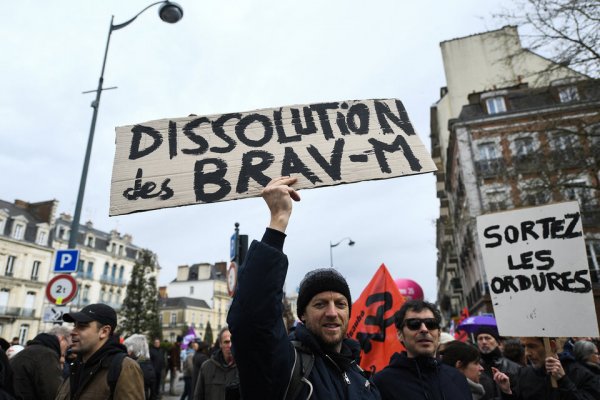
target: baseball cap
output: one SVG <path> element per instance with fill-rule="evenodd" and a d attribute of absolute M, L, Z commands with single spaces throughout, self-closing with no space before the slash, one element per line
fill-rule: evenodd
<path fill-rule="evenodd" d="M 87 322 L 96 321 L 104 325 L 109 325 L 114 330 L 117 324 L 117 316 L 115 310 L 111 307 L 105 304 L 99 303 L 91 304 L 83 308 L 78 312 L 67 313 L 63 315 L 63 321 L 72 323 L 79 322 Z"/>

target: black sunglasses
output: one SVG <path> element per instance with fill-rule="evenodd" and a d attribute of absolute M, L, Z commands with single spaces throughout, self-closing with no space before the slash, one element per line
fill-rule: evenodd
<path fill-rule="evenodd" d="M 404 321 L 403 325 L 407 327 L 410 330 L 415 331 L 420 329 L 422 324 L 424 324 L 428 330 L 433 330 L 441 328 L 438 322 L 435 318 L 427 318 L 423 319 L 415 318 L 409 318 Z"/>

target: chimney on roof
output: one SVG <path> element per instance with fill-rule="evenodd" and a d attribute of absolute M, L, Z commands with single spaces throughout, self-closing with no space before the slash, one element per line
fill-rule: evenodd
<path fill-rule="evenodd" d="M 86 223 L 86 227 L 89 229 L 92 229 L 93 227 L 93 222 L 90 220 L 89 219 Z"/>
<path fill-rule="evenodd" d="M 15 206 L 22 209 L 28 209 L 29 203 L 19 199 L 16 199 L 14 202 Z"/>

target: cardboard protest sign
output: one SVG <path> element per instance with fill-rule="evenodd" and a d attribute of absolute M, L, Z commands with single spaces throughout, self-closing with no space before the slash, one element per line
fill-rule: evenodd
<path fill-rule="evenodd" d="M 397 330 L 394 324 L 394 315 L 404 303 L 405 299 L 400 293 L 395 283 L 384 264 L 382 264 L 377 271 L 359 298 L 352 306 L 352 315 L 349 321 L 348 335 L 358 341 L 361 346 L 361 356 L 360 367 L 373 373 L 381 370 L 387 366 L 392 355 L 396 352 L 400 352 L 404 349 L 397 336 Z"/>
<path fill-rule="evenodd" d="M 217 202 L 259 195 L 262 189 L 272 179 L 286 174 L 300 178 L 296 188 L 303 189 L 430 172 L 437 169 L 414 130 L 402 103 L 394 99 L 378 100 L 357 100 L 284 107 L 218 115 L 158 120 L 116 128 L 116 151 L 112 177 L 110 215 L 118 215 L 141 211 L 192 204 Z"/>
<path fill-rule="evenodd" d="M 500 334 L 506 336 L 534 336 L 547 337 L 598 336 L 598 327 L 579 209 L 577 201 L 478 216 L 477 229 L 493 306 Z"/>

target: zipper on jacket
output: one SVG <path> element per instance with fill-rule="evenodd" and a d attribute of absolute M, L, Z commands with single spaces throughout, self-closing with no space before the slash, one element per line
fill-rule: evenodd
<path fill-rule="evenodd" d="M 351 382 L 348 376 L 345 371 L 342 370 L 333 360 L 330 356 L 326 354 L 325 356 L 335 367 L 341 374 L 343 378 L 347 385 L 350 385 L 351 383 Z"/>
<path fill-rule="evenodd" d="M 343 372 L 343 376 L 346 383 L 346 384 L 350 385 L 350 381 L 348 376 L 347 376 L 346 372 Z"/>

